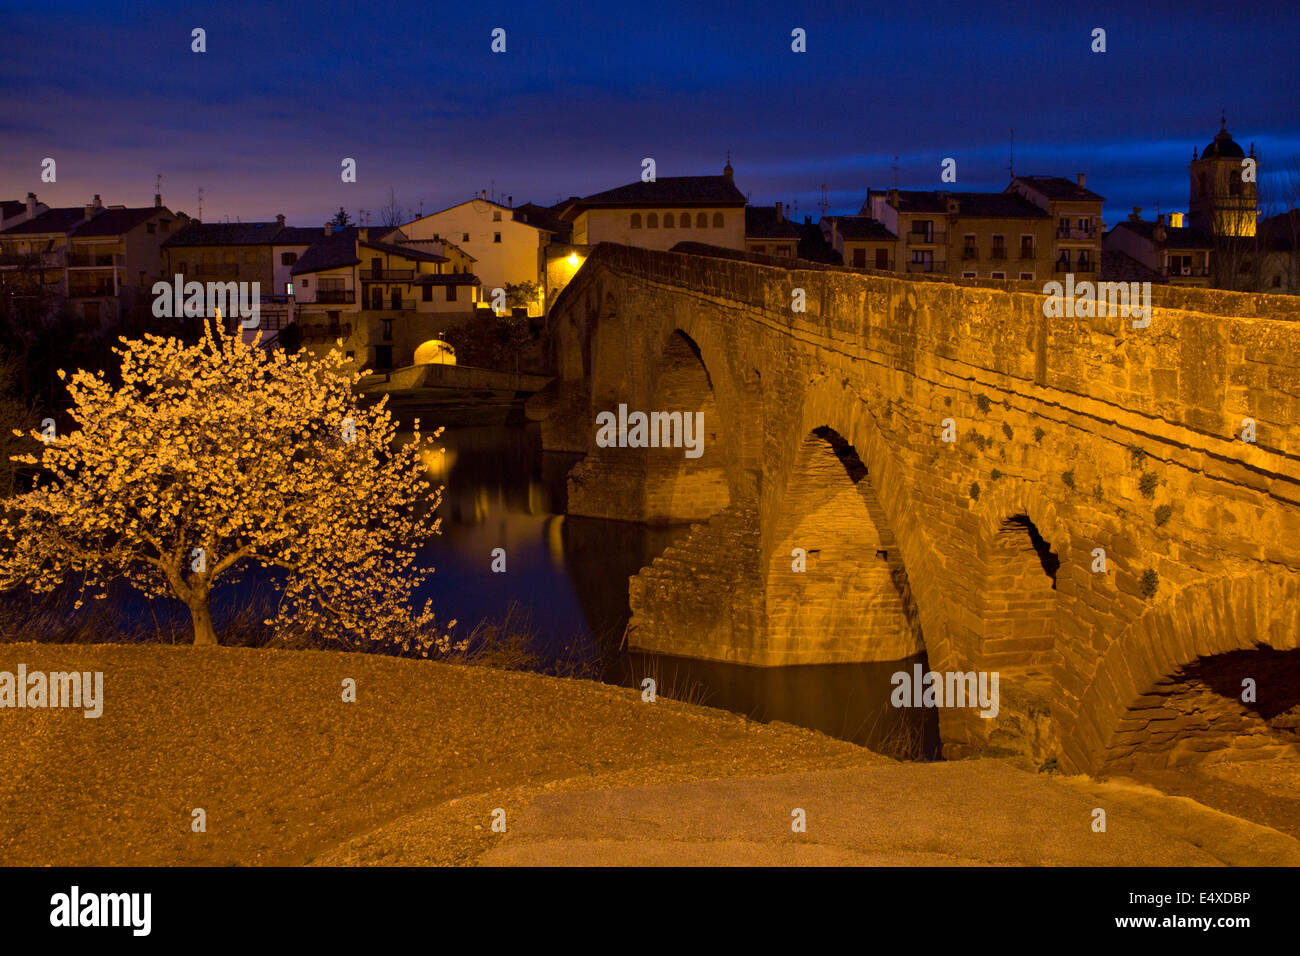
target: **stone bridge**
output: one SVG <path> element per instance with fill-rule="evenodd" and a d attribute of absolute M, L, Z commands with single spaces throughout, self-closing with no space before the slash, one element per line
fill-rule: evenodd
<path fill-rule="evenodd" d="M 1001 712 L 988 720 L 969 707 L 938 710 L 945 757 L 1018 750 L 1078 772 L 1296 753 L 1300 706 L 1300 302 L 1282 297 L 1156 287 L 1149 328 L 1134 328 L 1128 318 L 1044 318 L 1041 284 L 928 280 L 773 260 L 687 244 L 666 253 L 605 244 L 595 249 L 550 312 L 550 333 L 558 379 L 532 403 L 547 448 L 586 452 L 568 480 L 570 513 L 650 523 L 691 523 L 690 534 L 631 579 L 629 642 L 636 649 L 764 666 L 901 660 L 922 651 L 934 672 L 998 671 Z M 597 447 L 595 416 L 624 404 L 628 410 L 703 413 L 704 453 L 692 459 L 679 448 Z"/>

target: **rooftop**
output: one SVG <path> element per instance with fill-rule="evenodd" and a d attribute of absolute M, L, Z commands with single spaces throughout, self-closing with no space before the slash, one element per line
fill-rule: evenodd
<path fill-rule="evenodd" d="M 799 239 L 802 234 L 798 226 L 783 216 L 778 218 L 775 206 L 747 206 L 745 210 L 745 233 L 747 238 L 786 239 Z"/>
<path fill-rule="evenodd" d="M 744 206 L 747 201 L 731 179 L 724 175 L 708 176 L 661 177 L 652 182 L 636 182 L 584 197 L 565 205 L 564 214 L 590 207 L 607 206 L 613 207 L 680 206 Z"/>

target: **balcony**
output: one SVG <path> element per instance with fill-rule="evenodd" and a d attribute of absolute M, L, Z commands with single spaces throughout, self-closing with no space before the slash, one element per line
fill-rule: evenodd
<path fill-rule="evenodd" d="M 68 267 L 76 269 L 99 268 L 119 268 L 123 266 L 124 258 L 123 254 L 97 254 L 72 252 L 68 258 Z"/>
<path fill-rule="evenodd" d="M 906 267 L 906 273 L 937 273 L 942 274 L 946 272 L 946 263 L 942 261 L 937 262 L 907 262 Z"/>
<path fill-rule="evenodd" d="M 110 298 L 114 296 L 113 284 L 110 282 L 99 284 L 71 284 L 68 292 L 69 298 Z"/>
<path fill-rule="evenodd" d="M 415 299 L 403 299 L 395 301 L 390 298 L 386 298 L 377 302 L 372 299 L 368 311 L 414 311 L 417 307 L 417 303 Z"/>
<path fill-rule="evenodd" d="M 946 244 L 947 239 L 945 230 L 933 230 L 928 232 L 910 232 L 906 233 L 908 245 L 923 245 Z"/>
<path fill-rule="evenodd" d="M 1032 248 L 1021 247 L 1019 257 L 1022 260 L 1032 260 L 1036 258 L 1035 250 Z"/>
<path fill-rule="evenodd" d="M 1007 260 L 1007 251 L 1005 247 L 1000 247 L 996 246 L 991 250 L 990 258 L 994 260 Z"/>
<path fill-rule="evenodd" d="M 1205 266 L 1191 266 L 1167 264 L 1162 271 L 1164 276 L 1171 277 L 1207 277 L 1211 274 L 1209 268 Z"/>
<path fill-rule="evenodd" d="M 962 249 L 962 260 L 977 260 L 979 257 L 977 248 L 971 248 L 967 247 Z"/>
<path fill-rule="evenodd" d="M 355 291 L 343 289 L 339 290 L 331 289 L 318 289 L 316 292 L 315 302 L 319 304 L 351 304 L 355 303 Z"/>
<path fill-rule="evenodd" d="M 1056 238 L 1059 239 L 1079 241 L 1090 241 L 1094 239 L 1096 235 L 1095 229 L 1062 228 L 1058 227 L 1056 231 Z"/>
<path fill-rule="evenodd" d="M 45 270 L 62 270 L 66 264 L 65 254 L 62 250 L 46 252 L 7 252 L 0 255 L 0 268 L 15 268 L 32 271 Z"/>
<path fill-rule="evenodd" d="M 378 281 L 391 282 L 408 282 L 414 279 L 415 273 L 414 269 L 376 269 L 372 268 L 363 272 L 361 277 L 363 281 L 374 282 Z"/>

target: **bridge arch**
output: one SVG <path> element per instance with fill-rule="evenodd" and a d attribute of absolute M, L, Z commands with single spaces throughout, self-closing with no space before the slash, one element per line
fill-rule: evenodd
<path fill-rule="evenodd" d="M 1135 620 L 1104 654 L 1094 676 L 1080 697 L 1078 713 L 1062 739 L 1063 762 L 1073 769 L 1095 773 L 1148 765 L 1166 766 L 1197 762 L 1209 751 L 1230 758 L 1248 750 L 1296 747 L 1300 722 L 1300 575 L 1290 571 L 1201 581 L 1185 587 Z M 1258 697 L 1254 703 L 1242 702 L 1242 675 L 1255 679 Z"/>
<path fill-rule="evenodd" d="M 852 445 L 836 430 L 825 426 L 814 429 L 801 443 L 776 520 L 765 579 L 768 640 L 803 656 L 815 650 L 817 659 L 832 662 L 900 661 L 923 652 L 924 643 L 902 556 L 865 465 Z"/>

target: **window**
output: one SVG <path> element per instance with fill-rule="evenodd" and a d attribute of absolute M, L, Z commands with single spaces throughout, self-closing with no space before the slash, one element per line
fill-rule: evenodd
<path fill-rule="evenodd" d="M 857 248 L 853 250 L 853 266 L 857 268 L 862 268 L 866 266 L 866 248 Z"/>
<path fill-rule="evenodd" d="M 787 258 L 791 256 L 792 250 L 787 246 L 782 245 L 774 248 L 775 255 L 779 258 Z"/>
<path fill-rule="evenodd" d="M 453 284 L 448 284 L 446 287 L 446 301 L 457 301 L 457 286 Z"/>
<path fill-rule="evenodd" d="M 146 229 L 148 234 L 156 234 L 156 224 L 151 222 L 146 224 Z"/>
<path fill-rule="evenodd" d="M 702 212 L 697 214 L 696 221 L 696 228 L 702 229 L 707 228 L 708 222 L 706 214 Z"/>
<path fill-rule="evenodd" d="M 1272 288 L 1281 288 L 1281 275 L 1274 275 L 1272 282 Z"/>
<path fill-rule="evenodd" d="M 470 239 L 469 233 L 465 232 L 467 233 L 462 233 L 462 242 L 468 242 Z"/>
<path fill-rule="evenodd" d="M 1005 235 L 995 234 L 992 238 L 992 252 L 991 254 L 993 259 L 1006 259 L 1006 254 Z"/>
<path fill-rule="evenodd" d="M 422 288 L 422 301 L 427 302 L 432 302 L 432 285 L 426 284 Z"/>
<path fill-rule="evenodd" d="M 691 224 L 691 214 L 684 212 L 679 215 L 679 227 L 685 229 L 690 228 Z"/>
<path fill-rule="evenodd" d="M 1020 259 L 1034 259 L 1034 237 L 1031 235 L 1022 235 L 1020 247 Z"/>
<path fill-rule="evenodd" d="M 1031 280 L 1034 278 L 1034 274 L 1031 272 L 1019 272 L 1019 280 Z"/>
<path fill-rule="evenodd" d="M 499 222 L 502 220 L 502 216 L 500 210 L 494 210 L 493 215 L 493 222 Z"/>
<path fill-rule="evenodd" d="M 382 335 L 384 341 L 391 341 L 393 337 L 393 319 L 382 319 Z"/>
<path fill-rule="evenodd" d="M 296 263 L 298 257 L 296 253 L 289 252 L 285 253 L 282 253 L 280 258 L 282 266 L 290 266 Z"/>
<path fill-rule="evenodd" d="M 674 228 L 675 222 L 674 214 L 672 212 L 664 214 L 663 224 L 663 228 L 668 229 Z"/>
<path fill-rule="evenodd" d="M 300 281 L 301 287 L 306 288 L 308 284 L 308 279 L 303 277 Z"/>
<path fill-rule="evenodd" d="M 962 255 L 964 259 L 973 259 L 977 258 L 976 242 L 974 234 L 965 234 L 963 237 L 963 250 Z"/>
<path fill-rule="evenodd" d="M 911 232 L 913 237 L 913 241 L 929 243 L 933 241 L 933 223 L 929 220 L 913 220 L 911 227 Z"/>
<path fill-rule="evenodd" d="M 972 279 L 977 278 L 977 272 L 973 271 L 962 272 L 962 278 L 967 278 Z"/>
<path fill-rule="evenodd" d="M 1006 277 L 1004 272 L 992 272 L 990 277 L 995 280 L 1004 280 Z"/>
<path fill-rule="evenodd" d="M 501 238 L 501 232 L 494 232 L 494 243 L 501 243 L 502 239 Z"/>
<path fill-rule="evenodd" d="M 932 271 L 933 267 L 933 250 L 912 250 L 912 263 L 917 266 L 921 267 L 919 271 Z"/>
<path fill-rule="evenodd" d="M 713 228 L 724 228 L 724 218 L 722 213 L 718 212 L 713 215 Z"/>
<path fill-rule="evenodd" d="M 1078 230 L 1086 234 L 1091 232 L 1091 223 L 1090 219 L 1084 218 L 1080 218 L 1078 221 Z"/>
<path fill-rule="evenodd" d="M 631 214 L 630 221 L 630 228 L 634 229 L 638 229 L 642 228 L 642 218 L 640 213 L 635 212 Z"/>
<path fill-rule="evenodd" d="M 890 268 L 889 257 L 889 250 L 881 248 L 876 250 L 875 255 L 876 269 L 888 270 Z"/>
<path fill-rule="evenodd" d="M 658 228 L 658 217 L 656 213 L 648 213 L 646 219 L 646 228 Z"/>

